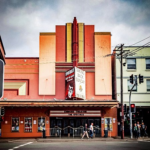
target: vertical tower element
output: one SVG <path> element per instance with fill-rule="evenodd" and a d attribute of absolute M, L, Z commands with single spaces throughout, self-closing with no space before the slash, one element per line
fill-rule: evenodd
<path fill-rule="evenodd" d="M 84 62 L 84 23 L 78 23 L 78 58 L 79 60 L 77 61 L 81 63 Z"/>
<path fill-rule="evenodd" d="M 77 22 L 76 17 L 74 17 L 73 26 L 73 47 L 72 45 L 73 49 L 73 56 L 72 54 L 73 62 L 73 67 L 77 67 L 78 65 L 78 41 L 77 28 Z"/>
<path fill-rule="evenodd" d="M 56 52 L 56 37 L 55 33 L 40 33 L 40 42 L 39 49 L 40 47 L 39 56 L 39 95 L 55 95 L 55 84 L 56 86 L 55 79 L 55 70 Z"/>
<path fill-rule="evenodd" d="M 67 23 L 66 26 L 66 44 L 67 50 L 66 48 L 66 53 L 67 57 L 66 55 L 66 61 L 70 63 L 71 61 L 72 63 L 72 23 Z"/>

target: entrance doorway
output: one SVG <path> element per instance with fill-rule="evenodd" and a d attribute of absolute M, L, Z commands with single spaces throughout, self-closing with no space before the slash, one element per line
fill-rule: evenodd
<path fill-rule="evenodd" d="M 83 127 L 85 124 L 86 122 L 88 125 L 88 129 L 90 125 L 92 122 L 94 125 L 94 132 L 96 137 L 100 137 L 101 135 L 101 118 L 95 118 L 97 117 L 92 118 L 88 117 L 87 118 L 77 117 L 79 118 L 75 117 L 70 118 L 66 117 L 51 117 L 50 120 L 51 136 L 56 136 L 56 133 L 53 132 L 57 132 L 57 136 L 81 136 L 81 135 L 83 132 Z"/>

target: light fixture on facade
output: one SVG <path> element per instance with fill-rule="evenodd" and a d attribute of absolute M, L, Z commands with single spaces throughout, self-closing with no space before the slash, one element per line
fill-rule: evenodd
<path fill-rule="evenodd" d="M 6 101 L 7 99 L 8 98 L 4 98 L 2 99 Z"/>

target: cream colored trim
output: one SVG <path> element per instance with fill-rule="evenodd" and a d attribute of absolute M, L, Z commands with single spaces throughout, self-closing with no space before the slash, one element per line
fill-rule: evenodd
<path fill-rule="evenodd" d="M 26 95 L 26 82 L 4 82 L 4 89 L 18 89 L 18 95 Z"/>
<path fill-rule="evenodd" d="M 78 33 L 79 37 L 78 35 L 79 39 L 79 62 L 84 62 L 84 24 L 82 23 L 78 23 Z"/>
<path fill-rule="evenodd" d="M 66 42 L 67 40 L 66 46 L 67 44 L 67 62 L 72 62 L 72 23 L 68 23 L 66 24 L 67 30 L 67 39 Z"/>

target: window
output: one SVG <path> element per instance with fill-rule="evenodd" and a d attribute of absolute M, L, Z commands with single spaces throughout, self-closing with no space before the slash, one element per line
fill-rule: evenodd
<path fill-rule="evenodd" d="M 148 80 L 147 81 L 147 91 L 150 91 L 150 79 Z"/>
<path fill-rule="evenodd" d="M 146 61 L 146 69 L 150 69 L 150 58 L 147 58 Z"/>
<path fill-rule="evenodd" d="M 32 132 L 32 118 L 30 117 L 26 118 L 25 119 L 25 132 Z"/>
<path fill-rule="evenodd" d="M 42 117 L 38 118 L 38 132 L 44 131 L 42 130 L 45 129 L 45 118 L 40 118 Z"/>
<path fill-rule="evenodd" d="M 12 132 L 19 132 L 19 118 L 17 116 L 16 118 L 12 118 L 12 123 L 11 128 Z"/>
<path fill-rule="evenodd" d="M 128 91 L 130 91 L 130 90 L 135 82 L 135 80 L 132 85 L 130 82 L 130 80 L 128 80 L 127 83 L 128 87 Z M 132 91 L 137 91 L 137 85 L 135 85 Z"/>
<path fill-rule="evenodd" d="M 127 69 L 136 69 L 136 59 L 127 59 Z"/>

